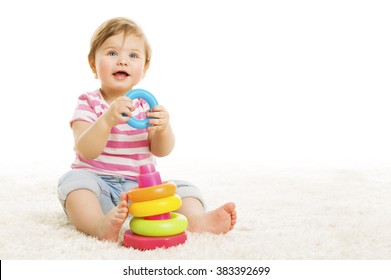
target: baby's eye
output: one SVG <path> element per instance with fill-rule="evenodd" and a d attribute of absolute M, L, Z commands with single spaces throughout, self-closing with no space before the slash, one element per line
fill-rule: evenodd
<path fill-rule="evenodd" d="M 110 56 L 116 56 L 117 54 L 117 52 L 115 51 L 109 51 L 107 54 Z"/>
<path fill-rule="evenodd" d="M 137 54 L 133 53 L 131 53 L 130 56 L 132 58 L 136 58 L 139 56 Z"/>

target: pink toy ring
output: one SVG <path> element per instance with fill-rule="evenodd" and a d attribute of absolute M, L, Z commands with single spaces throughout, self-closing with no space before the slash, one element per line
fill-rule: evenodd
<path fill-rule="evenodd" d="M 173 246 L 177 246 L 184 243 L 187 239 L 187 236 L 185 232 L 175 235 L 171 236 L 159 237 L 150 237 L 142 236 L 135 234 L 130 230 L 126 230 L 124 236 L 123 246 L 130 247 L 141 250 L 152 250 L 158 248 L 168 248 Z"/>
<path fill-rule="evenodd" d="M 133 202 L 139 202 L 158 199 L 174 195 L 176 191 L 176 187 L 175 183 L 171 182 L 164 182 L 161 184 L 156 186 L 141 188 L 137 188 L 131 189 L 128 193 L 128 199 Z"/>

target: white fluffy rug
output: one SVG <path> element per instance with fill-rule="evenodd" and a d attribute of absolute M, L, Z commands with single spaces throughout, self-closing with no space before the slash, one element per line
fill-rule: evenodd
<path fill-rule="evenodd" d="M 224 202 L 232 200 L 237 203 L 238 221 L 234 230 L 225 235 L 199 234 L 188 233 L 188 242 L 178 247 L 151 251 L 139 251 L 123 247 L 119 244 L 98 241 L 79 232 L 68 222 L 57 199 L 56 192 L 57 179 L 66 171 L 66 165 L 62 163 L 45 166 L 38 164 L 24 172 L 20 172 L 20 166 L 3 166 L 0 178 L 0 213 L 0 259 L 264 259 L 268 260 L 317 259 L 391 259 L 391 168 L 362 169 L 276 168 L 257 166 L 242 167 L 227 164 L 223 167 L 219 165 L 198 166 L 179 162 L 170 164 L 159 164 L 158 169 L 164 179 L 187 179 L 197 184 L 203 192 L 209 209 L 215 208 Z M 123 231 L 129 226 L 124 224 Z"/>

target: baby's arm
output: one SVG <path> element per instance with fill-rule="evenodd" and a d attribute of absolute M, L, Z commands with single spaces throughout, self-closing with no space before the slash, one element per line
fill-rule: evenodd
<path fill-rule="evenodd" d="M 167 110 L 161 105 L 156 105 L 149 113 L 148 111 L 147 117 L 151 118 L 148 122 L 153 125 L 148 128 L 148 137 L 150 144 L 150 150 L 155 156 L 162 157 L 167 155 L 173 150 L 175 143 L 175 137 L 171 126 L 169 120 L 169 115 Z"/>
<path fill-rule="evenodd" d="M 108 110 L 97 119 L 95 123 L 90 123 L 83 121 L 75 121 L 72 125 L 76 151 L 82 156 L 87 159 L 94 159 L 100 155 L 107 143 L 111 128 L 121 122 L 125 122 L 130 119 L 132 110 L 134 110 L 132 101 L 128 97 L 124 96 L 113 101 Z M 124 113 L 128 116 L 123 116 Z"/>

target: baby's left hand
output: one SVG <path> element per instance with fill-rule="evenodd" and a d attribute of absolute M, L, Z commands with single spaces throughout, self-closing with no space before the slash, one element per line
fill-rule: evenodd
<path fill-rule="evenodd" d="M 148 122 L 150 124 L 152 124 L 152 126 L 148 127 L 148 131 L 152 132 L 161 131 L 165 130 L 169 124 L 169 114 L 167 110 L 161 105 L 157 105 L 149 111 L 147 113 L 147 117 L 150 118 Z"/>

